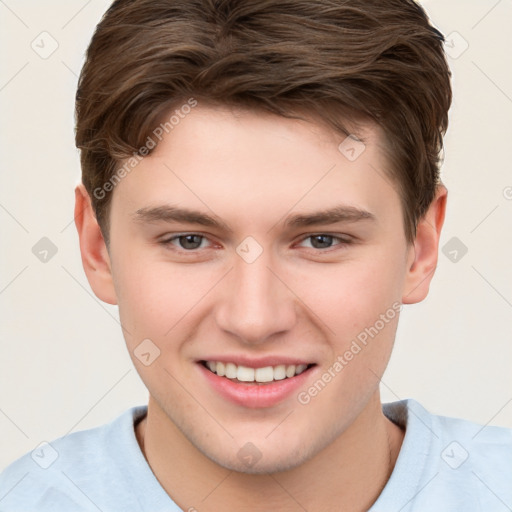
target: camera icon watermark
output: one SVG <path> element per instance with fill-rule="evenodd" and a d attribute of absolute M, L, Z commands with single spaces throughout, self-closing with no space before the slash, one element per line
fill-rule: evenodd
<path fill-rule="evenodd" d="M 251 468 L 263 457 L 261 452 L 252 442 L 248 442 L 238 451 L 237 456 L 238 458 L 246 467 Z"/>
<path fill-rule="evenodd" d="M 157 345 L 149 339 L 144 339 L 134 350 L 134 354 L 137 359 L 145 366 L 149 366 L 160 356 L 161 352 Z"/>
<path fill-rule="evenodd" d="M 452 441 L 441 453 L 441 457 L 445 462 L 449 466 L 453 469 L 457 469 L 468 459 L 469 455 L 468 451 L 459 443 L 456 441 Z"/>
<path fill-rule="evenodd" d="M 469 48 L 469 44 L 465 38 L 457 31 L 452 31 L 445 39 L 444 48 L 447 55 L 453 59 L 457 59 Z"/>
<path fill-rule="evenodd" d="M 353 162 L 364 152 L 366 148 L 365 144 L 361 141 L 354 135 L 349 135 L 339 144 L 338 149 L 349 161 Z"/>
<path fill-rule="evenodd" d="M 248 236 L 237 246 L 236 251 L 239 256 L 247 263 L 251 264 L 262 254 L 263 250 L 262 246 L 251 236 Z"/>
<path fill-rule="evenodd" d="M 31 47 L 35 53 L 37 53 L 39 57 L 45 60 L 47 59 L 58 49 L 59 45 L 56 39 L 50 34 L 46 31 L 42 31 L 31 43 Z"/>
<path fill-rule="evenodd" d="M 31 453 L 31 457 L 34 461 L 39 466 L 43 469 L 47 469 L 58 459 L 59 455 L 57 451 L 50 443 L 46 442 L 41 442 Z"/>
<path fill-rule="evenodd" d="M 468 248 L 460 239 L 456 237 L 452 237 L 442 248 L 443 254 L 453 263 L 457 263 L 468 253 Z"/>
<path fill-rule="evenodd" d="M 57 247 L 48 237 L 42 237 L 32 248 L 32 252 L 42 263 L 46 263 L 52 259 L 58 251 Z"/>

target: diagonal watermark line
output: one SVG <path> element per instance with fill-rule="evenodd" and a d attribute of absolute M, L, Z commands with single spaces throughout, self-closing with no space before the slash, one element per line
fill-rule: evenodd
<path fill-rule="evenodd" d="M 86 210 L 87 206 L 84 206 L 80 212 L 75 216 L 74 215 L 73 219 L 59 232 L 62 233 L 71 225 L 76 221 L 76 218 L 80 216 Z"/>
<path fill-rule="evenodd" d="M 61 63 L 78 79 L 79 77 L 79 75 L 68 65 L 62 60 L 61 59 Z"/>
<path fill-rule="evenodd" d="M 294 411 L 294 409 L 292 409 L 274 428 L 264 437 L 267 438 L 289 417 Z"/>
<path fill-rule="evenodd" d="M 9 80 L 1 87 L 0 88 L 0 92 L 11 82 L 28 66 L 29 62 L 28 60 Z"/>
<path fill-rule="evenodd" d="M 204 502 L 216 489 L 220 487 L 220 485 L 224 483 L 224 482 L 233 472 L 234 471 L 229 471 L 227 475 L 208 493 L 201 501 L 202 502 Z"/>
<path fill-rule="evenodd" d="M 433 477 L 410 498 L 399 510 L 398 512 L 402 511 L 405 507 L 421 493 L 434 479 L 435 478 L 438 476 L 439 472 L 437 472 Z"/>
<path fill-rule="evenodd" d="M 28 435 L 9 417 L 2 409 L 0 409 L 0 413 L 2 413 L 17 429 L 28 439 L 30 439 Z"/>
<path fill-rule="evenodd" d="M 268 266 L 267 265 L 268 270 L 283 284 L 284 284 L 289 291 L 292 292 L 295 297 L 313 314 L 326 326 L 333 335 L 337 335 L 336 334 L 322 319 L 319 315 L 318 315 L 306 304 L 302 300 L 281 278 Z"/>
<path fill-rule="evenodd" d="M 495 5 L 472 26 L 471 29 L 472 30 L 482 22 L 501 2 L 503 0 L 498 0 Z"/>
<path fill-rule="evenodd" d="M 66 436 L 70 434 L 88 415 L 114 388 L 133 370 L 129 369 L 102 395 L 100 399 L 96 401 L 96 402 L 71 428 L 65 435 Z"/>
<path fill-rule="evenodd" d="M 164 163 L 163 165 L 170 171 L 171 171 L 176 178 L 181 181 L 181 182 L 198 200 L 202 202 L 205 206 L 212 214 L 216 215 L 215 213 L 205 201 L 197 195 L 197 193 L 192 190 L 183 180 L 183 179 L 178 176 L 172 169 L 171 167 Z"/>
<path fill-rule="evenodd" d="M 0 208 L 1 208 L 19 225 L 28 235 L 29 231 L 22 225 L 20 221 L 18 221 L 14 215 L 1 204 L 0 203 Z"/>
<path fill-rule="evenodd" d="M 490 423 L 495 417 L 499 415 L 504 408 L 511 402 L 512 402 L 512 398 L 511 398 L 482 426 L 475 434 L 472 438 L 473 439 L 483 431 Z"/>
<path fill-rule="evenodd" d="M 498 84 L 487 75 L 474 61 L 471 61 L 476 68 L 496 87 L 512 104 L 512 98 L 505 93 L 498 85 Z"/>
<path fill-rule="evenodd" d="M 470 232 L 471 235 L 487 218 L 499 208 L 499 205 L 498 205 L 481 220 Z"/>
<path fill-rule="evenodd" d="M 508 305 L 512 307 L 512 303 L 494 286 L 472 265 L 473 270 L 493 289 Z"/>
<path fill-rule="evenodd" d="M 368 163 L 368 164 L 377 175 L 392 188 L 396 188 L 396 186 L 392 181 L 390 177 L 386 174 L 377 169 L 376 167 L 369 162 Z"/>
<path fill-rule="evenodd" d="M 60 28 L 63 29 L 79 14 L 79 13 L 93 0 L 88 0 L 70 19 Z"/>
<path fill-rule="evenodd" d="M 0 289 L 0 294 L 1 294 L 17 279 L 28 267 L 28 265 L 27 265 L 5 286 L 1 291 Z"/>
<path fill-rule="evenodd" d="M 62 474 L 75 486 L 77 490 L 81 492 L 91 503 L 95 508 L 101 512 L 103 512 L 101 508 L 81 489 L 63 470 L 61 470 Z"/>
<path fill-rule="evenodd" d="M 369 371 L 375 375 L 382 385 L 384 385 L 398 400 L 402 400 L 402 398 L 383 381 L 371 368 L 368 368 Z M 439 439 L 439 437 L 434 430 L 433 430 L 417 415 L 413 409 L 408 409 L 408 411 L 412 413 L 421 422 L 435 437 Z"/>
<path fill-rule="evenodd" d="M 283 214 L 273 226 L 271 226 L 267 232 L 268 233 L 275 228 L 284 217 L 289 214 L 298 203 L 303 200 L 305 196 L 309 194 L 331 171 L 336 165 L 337 164 L 333 164 L 328 170 L 328 171 L 324 173 L 319 180 L 312 185 L 309 190 L 306 191 L 296 202 L 291 208 Z"/>
<path fill-rule="evenodd" d="M 121 322 L 106 309 L 101 302 L 84 287 L 62 264 L 61 267 L 80 287 L 99 305 L 112 319 L 113 319 L 120 325 L 123 330 L 124 331 L 130 335 L 132 334 L 123 326 Z"/>
<path fill-rule="evenodd" d="M 0 0 L 0 3 L 4 5 L 27 29 L 30 27 L 23 21 L 23 19 L 19 16 L 6 4 L 4 0 Z"/>
<path fill-rule="evenodd" d="M 275 477 L 272 473 L 268 473 L 268 477 L 269 475 L 281 489 L 299 506 L 303 511 L 308 512 L 306 508 L 283 486 Z"/>
<path fill-rule="evenodd" d="M 509 511 L 512 511 L 512 508 L 501 499 L 489 486 L 486 482 L 484 482 L 472 469 L 472 472 L 477 479 L 497 498 Z"/>
<path fill-rule="evenodd" d="M 0 498 L 0 502 L 6 498 L 14 489 L 17 485 L 18 486 L 29 473 L 28 471 L 23 477 L 8 490 L 6 494 L 5 494 Z"/>
<path fill-rule="evenodd" d="M 190 313 L 190 311 L 196 307 L 198 303 L 202 301 L 207 294 L 209 294 L 212 289 L 216 287 L 219 282 L 234 268 L 232 267 L 220 278 L 219 278 L 215 284 L 211 286 L 211 288 L 206 291 L 203 296 L 200 297 L 179 319 L 179 320 L 174 323 L 168 330 L 165 334 L 164 336 L 167 336 L 172 329 L 180 322 L 181 322 L 184 317 Z"/>
<path fill-rule="evenodd" d="M 234 437 L 216 418 L 209 412 L 207 408 L 196 399 L 189 390 L 185 388 L 181 382 L 176 379 L 165 367 L 162 367 L 165 372 L 173 379 L 174 379 L 177 384 L 196 402 L 218 425 L 233 439 L 234 439 Z"/>

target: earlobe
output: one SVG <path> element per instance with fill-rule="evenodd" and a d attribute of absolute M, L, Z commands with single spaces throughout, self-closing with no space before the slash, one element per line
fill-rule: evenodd
<path fill-rule="evenodd" d="M 414 245 L 410 252 L 411 256 L 405 282 L 402 300 L 403 304 L 413 304 L 424 300 L 428 293 L 431 280 L 434 274 L 437 265 L 438 255 L 439 241 L 446 211 L 447 189 L 442 185 L 438 185 L 435 197 L 426 213 L 418 223 Z"/>
<path fill-rule="evenodd" d="M 75 189 L 75 206 L 74 217 L 79 239 L 82 262 L 88 281 L 96 296 L 101 300 L 110 304 L 117 304 L 117 300 L 112 275 L 110 257 L 108 253 L 106 245 L 91 204 L 90 198 L 83 184 L 81 182 Z"/>

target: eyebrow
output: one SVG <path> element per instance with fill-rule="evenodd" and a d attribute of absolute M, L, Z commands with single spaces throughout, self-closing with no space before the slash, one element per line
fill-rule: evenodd
<path fill-rule="evenodd" d="M 133 215 L 135 222 L 148 223 L 161 221 L 166 222 L 182 222 L 201 225 L 212 228 L 216 228 L 232 234 L 232 229 L 218 217 L 196 210 L 169 205 L 162 205 L 153 207 L 146 207 L 138 209 Z M 353 206 L 345 205 L 341 205 L 333 208 L 323 210 L 310 213 L 302 213 L 289 216 L 284 220 L 284 226 L 288 228 L 304 227 L 318 225 L 325 225 L 334 224 L 340 222 L 354 222 L 366 220 L 375 221 L 376 217 L 373 213 Z"/>
<path fill-rule="evenodd" d="M 169 205 L 163 205 L 154 207 L 147 207 L 139 209 L 133 215 L 136 222 L 148 223 L 160 221 L 169 222 L 183 222 L 202 225 L 208 227 L 217 228 L 228 232 L 232 232 L 228 225 L 219 218 L 199 211 L 186 208 Z"/>
<path fill-rule="evenodd" d="M 355 222 L 365 220 L 370 220 L 375 221 L 376 217 L 373 213 L 353 206 L 343 205 L 324 210 L 318 212 L 299 214 L 288 217 L 285 221 L 285 226 L 294 227 L 303 227 L 317 225 L 323 225 L 334 224 L 340 222 Z"/>

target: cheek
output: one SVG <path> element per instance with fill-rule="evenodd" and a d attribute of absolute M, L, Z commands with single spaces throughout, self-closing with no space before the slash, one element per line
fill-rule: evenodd
<path fill-rule="evenodd" d="M 366 251 L 370 255 L 333 265 L 318 265 L 308 271 L 302 272 L 300 276 L 288 276 L 293 282 L 292 288 L 297 295 L 312 311 L 312 318 L 316 317 L 325 328 L 327 335 L 343 348 L 344 344 L 366 328 L 374 325 L 381 315 L 386 313 L 401 298 L 404 279 L 404 266 L 394 252 L 376 247 L 374 251 Z"/>
<path fill-rule="evenodd" d="M 119 315 L 123 328 L 125 341 L 134 365 L 147 388 L 164 400 L 165 395 L 179 396 L 180 388 L 170 375 L 175 373 L 177 362 L 181 361 L 188 341 L 194 337 L 194 330 L 198 324 L 197 318 L 202 306 L 201 300 L 212 286 L 212 272 L 200 272 L 193 266 L 178 266 L 162 260 L 156 261 L 146 254 L 132 250 L 130 255 L 115 262 L 115 281 L 118 294 Z M 180 367 L 180 372 L 190 372 L 189 366 Z M 144 359 L 144 355 L 149 353 L 149 358 Z"/>
<path fill-rule="evenodd" d="M 309 277 L 308 285 L 316 290 L 304 302 L 311 300 L 315 314 L 321 319 L 326 338 L 330 344 L 330 355 L 313 383 L 298 396 L 299 404 L 309 404 L 316 409 L 319 418 L 332 415 L 333 404 L 337 404 L 340 411 L 359 411 L 375 392 L 386 367 L 391 353 L 399 319 L 401 292 L 400 284 L 403 280 L 403 265 L 389 253 L 375 251 L 372 257 L 345 265 L 341 265 L 322 276 Z M 339 416 L 339 426 L 348 418 Z"/>
<path fill-rule="evenodd" d="M 121 322 L 133 336 L 125 336 L 130 345 L 140 339 L 148 338 L 157 340 L 163 346 L 178 329 L 183 329 L 201 301 L 208 293 L 215 279 L 215 273 L 210 269 L 196 265 L 175 265 L 161 257 L 156 259 L 144 251 L 132 250 L 129 257 L 120 258 L 114 262 L 114 278 L 118 300 Z"/>

